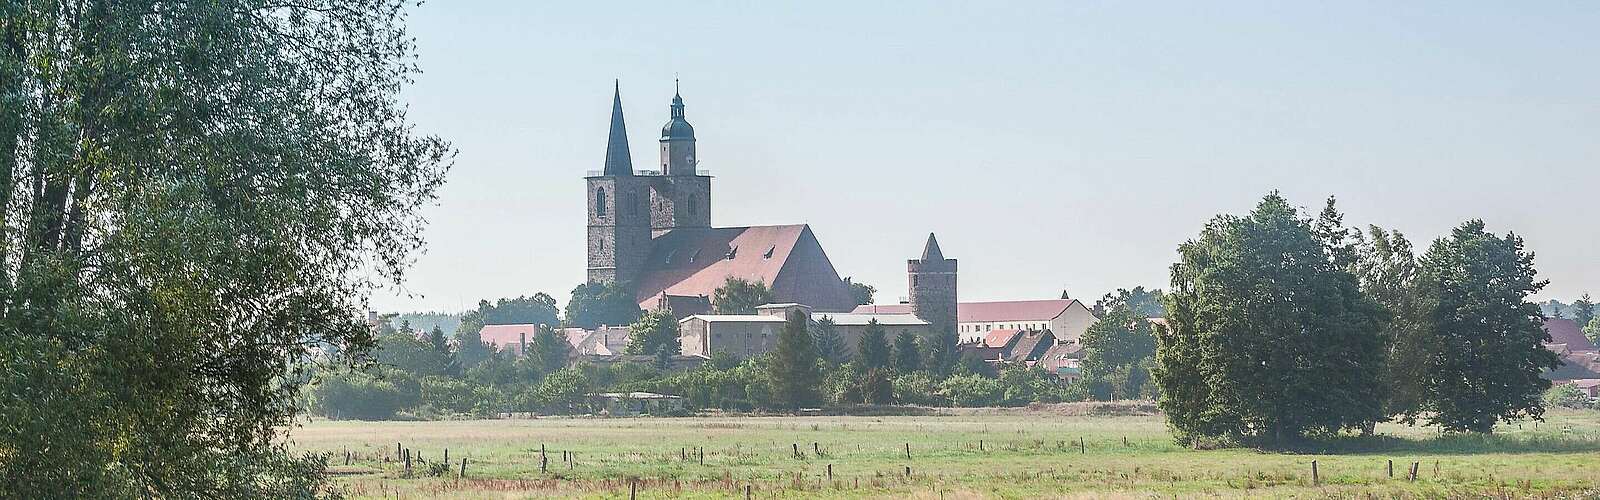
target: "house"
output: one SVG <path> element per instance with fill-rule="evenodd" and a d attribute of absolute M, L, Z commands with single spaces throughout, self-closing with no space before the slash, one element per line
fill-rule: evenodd
<path fill-rule="evenodd" d="M 819 320 L 832 320 L 835 330 L 853 357 L 856 353 L 860 340 L 871 322 L 876 321 L 885 331 L 886 339 L 891 341 L 902 332 L 910 333 L 927 341 L 932 337 L 930 323 L 909 314 L 866 314 L 815 312 L 803 304 L 785 303 L 759 306 L 754 315 L 693 315 L 680 320 L 680 340 L 683 354 L 709 356 L 716 352 L 723 352 L 742 359 L 760 355 L 774 349 L 789 312 L 797 310 L 811 319 L 807 327 L 814 330 Z"/>
<path fill-rule="evenodd" d="M 1057 343 L 1053 333 L 1048 330 L 1038 331 L 1031 330 L 1022 332 L 1014 336 L 1011 347 L 1005 359 L 1009 362 L 1032 366 L 1041 359 L 1045 352 Z"/>
<path fill-rule="evenodd" d="M 1051 331 L 1059 340 L 1076 342 L 1097 319 L 1089 308 L 1080 301 L 1072 299 L 975 302 L 962 302 L 957 304 L 957 333 L 962 344 L 979 340 L 993 330 L 1020 330 Z M 872 314 L 897 314 L 908 313 L 912 310 L 909 304 L 869 305 L 857 306 L 853 312 Z"/>
<path fill-rule="evenodd" d="M 1077 343 L 1058 343 L 1045 351 L 1040 357 L 1036 365 L 1048 373 L 1067 383 L 1075 381 L 1082 376 L 1082 369 L 1081 364 L 1083 353 L 1082 345 Z"/>
<path fill-rule="evenodd" d="M 1561 318 L 1545 318 L 1544 323 L 1544 328 L 1550 335 L 1552 340 L 1545 346 L 1559 353 L 1563 347 L 1569 352 L 1593 352 L 1598 349 L 1586 336 L 1579 325 L 1573 320 Z"/>
<path fill-rule="evenodd" d="M 1575 321 L 1561 318 L 1546 318 L 1543 323 L 1552 340 L 1543 346 L 1556 353 L 1562 365 L 1541 375 L 1545 378 L 1557 382 L 1593 379 L 1600 379 L 1600 352 L 1584 334 Z"/>
<path fill-rule="evenodd" d="M 491 345 L 498 351 L 510 353 L 518 357 L 522 356 L 528 343 L 532 341 L 538 330 L 539 325 L 533 324 L 507 324 L 505 325 L 485 325 L 480 332 L 480 339 L 483 343 Z"/>
<path fill-rule="evenodd" d="M 1581 379 L 1568 381 L 1564 383 L 1571 385 L 1586 395 L 1592 400 L 1600 398 L 1600 378 L 1592 378 L 1590 379 Z"/>

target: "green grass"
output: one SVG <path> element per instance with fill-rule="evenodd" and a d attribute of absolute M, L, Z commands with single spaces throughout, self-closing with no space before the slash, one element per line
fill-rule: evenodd
<path fill-rule="evenodd" d="M 1360 496 L 1403 497 L 1500 496 L 1600 496 L 1600 412 L 1554 411 L 1543 424 L 1502 425 L 1493 436 L 1437 436 L 1433 429 L 1380 425 L 1380 438 L 1339 437 L 1313 453 L 1274 453 L 1243 449 L 1196 451 L 1175 446 L 1159 416 L 1094 417 L 1019 411 L 962 415 L 901 417 L 547 418 L 543 419 L 421 422 L 314 421 L 292 431 L 291 442 L 296 449 L 333 453 L 338 486 L 354 497 L 404 497 L 511 498 L 561 496 L 626 498 L 631 481 L 638 480 L 640 497 L 742 497 L 749 484 L 755 497 L 934 498 L 1012 498 L 1138 496 Z M 393 459 L 397 441 L 427 462 L 438 462 L 448 447 L 452 463 L 448 477 L 423 477 L 420 462 L 410 479 Z M 1418 480 L 1410 483 L 1404 476 L 1411 462 L 1420 462 Z M 462 457 L 468 458 L 466 480 L 454 478 Z M 549 456 L 549 471 L 540 473 L 540 445 Z M 350 467 L 342 465 L 347 448 L 357 457 Z M 562 462 L 563 451 L 577 453 L 574 463 Z M 1313 485 L 1311 463 L 1316 460 L 1320 479 Z M 1395 478 L 1387 477 L 1387 461 L 1394 460 Z M 704 466 L 692 451 L 704 448 Z M 826 480 L 827 466 L 833 465 L 834 481 Z M 793 455 L 797 444 L 804 458 Z"/>

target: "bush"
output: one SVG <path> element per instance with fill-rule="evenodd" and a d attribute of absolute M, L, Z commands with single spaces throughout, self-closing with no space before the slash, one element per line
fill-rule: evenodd
<path fill-rule="evenodd" d="M 357 372 L 324 376 L 311 390 L 311 410 L 328 418 L 345 419 L 378 420 L 392 419 L 398 411 L 406 406 L 407 395 L 391 380 L 380 379 L 369 374 Z"/>
<path fill-rule="evenodd" d="M 1556 385 L 1546 391 L 1543 397 L 1546 406 L 1579 409 L 1585 409 L 1591 407 L 1590 398 L 1576 387 L 1569 383 Z"/>
<path fill-rule="evenodd" d="M 975 375 L 968 374 L 951 376 L 941 383 L 941 393 L 957 407 L 971 407 L 998 406 L 1004 395 L 1004 389 L 999 380 Z"/>
<path fill-rule="evenodd" d="M 892 382 L 894 400 L 899 404 L 903 404 L 927 406 L 945 406 L 950 403 L 940 396 L 939 381 L 926 372 L 918 371 L 895 377 Z"/>

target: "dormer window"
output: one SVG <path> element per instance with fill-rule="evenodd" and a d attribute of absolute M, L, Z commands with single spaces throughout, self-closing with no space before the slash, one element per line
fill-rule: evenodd
<path fill-rule="evenodd" d="M 732 246 L 725 256 L 725 260 L 732 260 L 737 256 L 738 246 Z"/>
<path fill-rule="evenodd" d="M 770 259 L 773 255 L 775 251 L 775 246 L 771 246 L 773 247 L 769 247 L 763 255 L 763 259 Z"/>
<path fill-rule="evenodd" d="M 695 248 L 688 258 L 688 263 L 694 263 L 698 257 L 700 253 L 700 249 Z"/>
<path fill-rule="evenodd" d="M 662 263 L 666 264 L 670 264 L 673 258 L 676 253 L 676 249 L 672 249 L 667 252 Z"/>

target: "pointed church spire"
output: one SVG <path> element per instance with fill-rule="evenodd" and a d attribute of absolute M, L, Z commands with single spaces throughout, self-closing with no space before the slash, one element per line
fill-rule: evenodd
<path fill-rule="evenodd" d="M 616 175 L 629 176 L 633 175 L 632 161 L 629 149 L 620 96 L 620 81 L 615 83 L 613 107 L 603 174 L 609 176 Z"/>
<path fill-rule="evenodd" d="M 945 260 L 934 234 L 930 233 L 920 260 L 924 262 L 942 261 Z"/>

